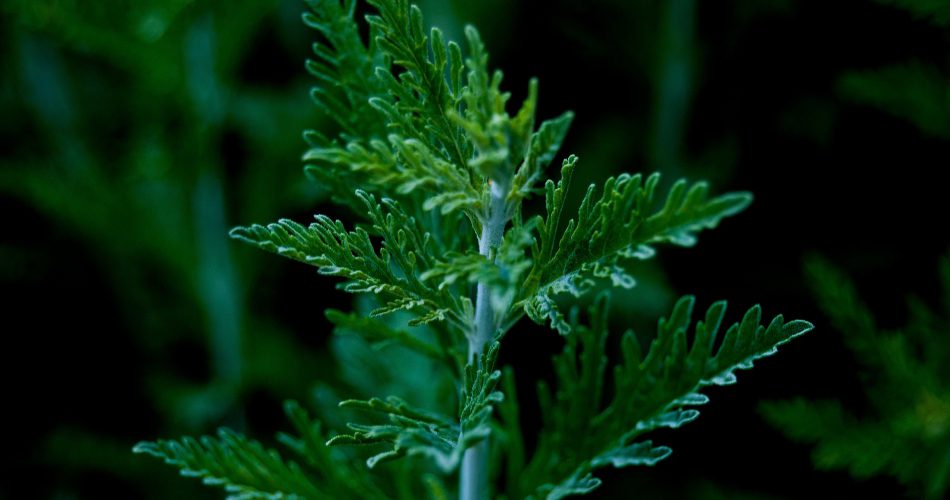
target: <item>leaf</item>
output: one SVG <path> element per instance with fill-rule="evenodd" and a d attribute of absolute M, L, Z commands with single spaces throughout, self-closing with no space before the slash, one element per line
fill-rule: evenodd
<path fill-rule="evenodd" d="M 635 442 L 642 434 L 663 427 L 676 428 L 695 419 L 700 414 L 697 410 L 683 407 L 705 404 L 708 398 L 697 392 L 707 385 L 727 385 L 735 382 L 734 370 L 751 368 L 755 360 L 774 354 L 779 346 L 812 329 L 812 325 L 804 321 L 785 322 L 779 315 L 766 326 L 760 325 L 761 313 L 757 306 L 747 311 L 741 322 L 728 328 L 717 348 L 716 339 L 725 311 L 725 302 L 718 302 L 709 308 L 704 320 L 695 325 L 691 341 L 686 338 L 692 321 L 693 298 L 688 296 L 679 300 L 668 318 L 660 320 L 657 336 L 643 358 L 635 335 L 628 331 L 621 341 L 622 362 L 613 369 L 613 394 L 605 395 L 606 339 L 608 334 L 606 295 L 601 295 L 590 310 L 591 326 L 579 325 L 574 314 L 564 350 L 555 360 L 557 390 L 553 395 L 543 384 L 539 389 L 543 424 L 536 453 L 518 477 L 508 478 L 517 483 L 510 495 L 540 498 L 549 494 L 565 481 L 586 477 L 595 469 L 606 466 L 653 465 L 668 456 L 671 450 L 662 446 L 654 447 L 651 441 Z"/>
<path fill-rule="evenodd" d="M 402 136 L 433 145 L 433 151 L 442 154 L 445 161 L 460 167 L 465 165 L 472 152 L 459 128 L 450 121 L 448 111 L 459 106 L 463 90 L 460 86 L 463 69 L 460 49 L 453 42 L 445 46 L 439 29 L 431 30 L 431 38 L 426 36 L 421 10 L 405 0 L 369 0 L 370 4 L 377 9 L 378 15 L 367 16 L 367 21 L 376 34 L 375 42 L 403 72 L 397 75 L 386 71 L 376 73 L 382 79 L 393 100 L 376 99 L 372 102 Z"/>
<path fill-rule="evenodd" d="M 444 361 L 448 355 L 442 346 L 433 344 L 406 331 L 392 328 L 378 319 L 366 317 L 356 313 L 345 313 L 329 308 L 325 313 L 327 318 L 335 327 L 334 333 L 341 334 L 352 333 L 358 335 L 371 342 L 380 343 L 394 342 L 435 360 Z"/>
<path fill-rule="evenodd" d="M 716 227 L 722 218 L 741 212 L 751 201 L 749 193 L 732 193 L 709 199 L 707 183 L 699 182 L 690 185 L 682 180 L 675 183 L 667 195 L 663 206 L 658 210 L 654 207 L 659 174 L 644 179 L 640 174 L 608 178 L 599 197 L 595 185 L 589 187 L 581 203 L 577 218 L 569 220 L 563 232 L 558 231 L 568 188 L 576 163 L 576 157 L 571 156 L 562 164 L 562 179 L 555 185 L 551 180 L 546 183 L 546 215 L 535 220 L 540 244 L 534 247 L 532 254 L 533 266 L 517 303 L 531 319 L 539 323 L 546 320 L 563 335 L 568 331 L 562 314 L 558 311 L 553 296 L 567 292 L 578 297 L 588 292 L 594 284 L 593 278 L 610 278 L 615 285 L 630 287 L 635 283 L 616 263 L 623 258 L 649 258 L 654 254 L 653 245 L 663 243 L 692 247 L 699 231 Z"/>
<path fill-rule="evenodd" d="M 950 93 L 947 89 L 950 81 L 939 69 L 920 62 L 910 62 L 878 69 L 845 74 L 838 83 L 842 92 L 853 100 L 871 105 L 893 115 L 911 122 L 925 133 L 950 140 Z M 946 8 L 946 20 L 950 22 L 950 8 Z"/>
<path fill-rule="evenodd" d="M 228 499 L 300 499 L 326 496 L 321 490 L 307 478 L 296 464 L 284 462 L 277 452 L 265 449 L 258 443 L 226 429 L 220 429 L 217 438 L 206 436 L 197 440 L 187 437 L 179 441 L 160 440 L 153 443 L 144 441 L 133 448 L 134 453 L 143 453 L 155 456 L 180 469 L 183 476 L 201 478 L 204 484 L 211 486 L 222 486 L 229 494 Z"/>
<path fill-rule="evenodd" d="M 572 476 L 561 483 L 557 485 L 548 485 L 538 493 L 542 494 L 536 498 L 545 498 L 545 500 L 559 500 L 568 496 L 588 494 L 601 485 L 602 481 L 589 473 L 581 477 Z"/>
<path fill-rule="evenodd" d="M 320 34 L 321 41 L 313 44 L 314 59 L 307 60 L 306 69 L 320 83 L 311 91 L 311 96 L 319 109 L 338 123 L 347 136 L 355 138 L 385 137 L 385 123 L 370 104 L 370 99 L 386 97 L 385 88 L 375 74 L 377 67 L 388 68 L 388 64 L 383 53 L 373 44 L 366 45 L 362 40 L 354 17 L 356 6 L 356 0 L 346 0 L 341 4 L 340 0 L 304 0 L 311 11 L 303 13 L 303 23 Z M 371 31 L 371 40 L 375 33 Z"/>
<path fill-rule="evenodd" d="M 306 62 L 307 71 L 316 78 L 317 85 L 311 89 L 310 96 L 320 111 L 339 125 L 342 132 L 340 139 L 331 139 L 316 131 L 308 130 L 303 134 L 310 148 L 304 156 L 307 174 L 325 188 L 339 204 L 360 205 L 359 200 L 352 195 L 358 188 L 390 197 L 397 195 L 384 181 L 391 173 L 392 163 L 388 160 L 393 155 L 383 140 L 387 134 L 386 121 L 370 100 L 388 98 L 386 87 L 376 75 L 376 68 L 388 68 L 390 64 L 375 44 L 366 44 L 362 41 L 354 15 L 356 4 L 354 0 L 305 0 L 311 11 L 303 15 L 303 23 L 320 34 L 320 40 L 313 44 L 313 58 Z M 371 29 L 370 40 L 375 35 Z"/>
<path fill-rule="evenodd" d="M 278 440 L 296 453 L 304 462 L 315 470 L 320 471 L 323 477 L 322 483 L 332 485 L 337 491 L 333 496 L 348 495 L 358 495 L 363 498 L 386 498 L 387 496 L 375 486 L 363 469 L 356 467 L 343 457 L 335 455 L 328 446 L 319 421 L 311 419 L 307 412 L 296 401 L 286 401 L 284 405 L 285 413 L 292 423 L 297 435 L 282 433 L 278 434 Z"/>
<path fill-rule="evenodd" d="M 383 210 L 372 195 L 359 191 L 358 195 L 365 205 L 374 230 L 382 237 L 382 245 L 378 251 L 371 240 L 369 232 L 361 228 L 348 232 L 340 222 L 321 215 L 315 216 L 316 222 L 307 227 L 286 219 L 266 226 L 256 225 L 235 228 L 231 232 L 232 237 L 255 245 L 261 248 L 317 267 L 321 274 L 341 277 L 346 280 L 339 288 L 352 293 L 374 293 L 384 304 L 370 314 L 376 316 L 402 310 L 416 313 L 418 317 L 409 324 L 417 324 L 446 320 L 465 325 L 465 308 L 457 298 L 429 287 L 419 279 L 419 275 L 427 269 L 434 260 L 431 250 L 429 233 L 423 232 L 413 217 L 402 211 L 397 202 L 387 199 L 381 200 L 388 210 Z"/>
<path fill-rule="evenodd" d="M 307 474 L 296 462 L 286 460 L 276 451 L 265 448 L 259 443 L 227 429 L 220 429 L 216 437 L 206 436 L 197 439 L 186 437 L 179 440 L 162 440 L 138 443 L 132 450 L 136 453 L 143 453 L 163 459 L 167 464 L 177 467 L 183 476 L 200 478 L 205 485 L 223 487 L 232 500 L 257 499 L 289 499 L 353 497 L 366 498 L 387 498 L 361 471 L 352 467 L 340 457 L 331 455 L 330 450 L 324 445 L 319 423 L 310 419 L 309 415 L 296 403 L 289 401 L 283 406 L 300 436 L 279 435 L 279 439 L 297 453 L 311 468 Z"/>
<path fill-rule="evenodd" d="M 651 440 L 626 446 L 612 449 L 599 455 L 591 460 L 591 467 L 596 468 L 612 465 L 613 467 L 618 468 L 634 465 L 640 465 L 651 466 L 664 459 L 672 453 L 671 449 L 663 446 L 659 447 L 653 447 Z"/>
<path fill-rule="evenodd" d="M 516 201 L 527 197 L 531 192 L 534 186 L 543 176 L 545 170 L 557 154 L 573 120 L 574 114 L 569 111 L 556 118 L 543 122 L 537 131 L 531 136 L 528 148 L 528 154 L 524 161 L 519 168 L 513 180 L 512 188 L 508 197 L 509 201 Z"/>
<path fill-rule="evenodd" d="M 502 379 L 504 399 L 498 406 L 501 433 L 497 438 L 499 447 L 506 451 L 506 473 L 509 478 L 518 476 L 523 469 L 525 460 L 525 445 L 523 435 L 521 430 L 519 402 L 515 381 L 513 368 L 507 365 L 503 370 L 503 375 Z"/>
<path fill-rule="evenodd" d="M 327 445 L 361 445 L 384 444 L 389 448 L 369 458 L 366 463 L 371 468 L 382 462 L 409 456 L 421 456 L 432 460 L 444 473 L 452 472 L 461 462 L 465 450 L 487 438 L 491 432 L 490 421 L 493 405 L 502 401 L 502 394 L 494 389 L 501 374 L 493 369 L 498 351 L 498 344 L 494 343 L 480 358 L 477 366 L 471 363 L 466 367 L 464 388 L 460 398 L 458 419 L 415 408 L 398 398 L 390 397 L 385 400 L 374 398 L 367 400 L 348 400 L 340 403 L 341 407 L 359 409 L 383 417 L 386 422 L 378 424 L 347 424 L 352 433 L 337 435 L 328 441 Z"/>
<path fill-rule="evenodd" d="M 916 18 L 922 18 L 941 26 L 946 26 L 950 25 L 950 5 L 944 0 L 875 0 L 879 3 L 892 6 L 901 9 L 906 10 Z"/>
<path fill-rule="evenodd" d="M 280 439 L 298 454 L 311 469 L 309 474 L 294 462 L 285 460 L 277 451 L 265 448 L 259 443 L 227 429 L 219 430 L 216 437 L 206 436 L 197 439 L 186 437 L 179 440 L 159 440 L 155 442 L 141 442 L 132 449 L 136 453 L 148 454 L 163 459 L 167 464 L 178 467 L 182 476 L 201 478 L 205 485 L 223 487 L 230 500 L 279 499 L 295 500 L 338 497 L 387 498 L 360 471 L 352 468 L 339 457 L 332 457 L 323 442 L 319 424 L 311 419 L 297 403 L 289 402 L 284 406 L 301 437 L 281 435 Z"/>
<path fill-rule="evenodd" d="M 462 456 L 456 450 L 459 434 L 458 426 L 454 420 L 444 416 L 414 408 L 399 398 L 390 397 L 385 400 L 374 398 L 365 401 L 359 400 L 348 400 L 340 402 L 340 407 L 357 409 L 381 414 L 390 421 L 384 424 L 367 425 L 363 424 L 347 424 L 352 433 L 336 435 L 327 442 L 328 446 L 346 445 L 391 444 L 392 448 L 371 457 L 366 462 L 370 469 L 381 462 L 396 459 L 405 456 L 426 456 L 434 460 L 438 466 L 447 472 L 453 470 Z"/>

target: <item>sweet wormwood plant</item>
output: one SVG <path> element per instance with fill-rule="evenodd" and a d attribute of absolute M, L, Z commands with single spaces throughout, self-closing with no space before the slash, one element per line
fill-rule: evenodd
<path fill-rule="evenodd" d="M 809 260 L 806 269 L 817 299 L 861 366 L 868 406 L 859 412 L 847 411 L 838 400 L 810 401 L 803 399 L 763 403 L 762 410 L 767 419 L 793 439 L 814 445 L 813 460 L 820 469 L 846 469 L 859 479 L 884 474 L 895 477 L 908 487 L 913 496 L 936 499 L 945 498 L 950 485 L 950 346 L 945 332 L 950 331 L 950 253 L 940 263 L 940 275 L 944 293 L 942 310 L 935 311 L 918 298 L 908 298 L 909 322 L 903 329 L 891 330 L 881 328 L 847 276 L 825 260 L 816 257 Z"/>
<path fill-rule="evenodd" d="M 292 461 L 236 433 L 224 429 L 215 437 L 138 444 L 134 451 L 154 455 L 209 484 L 223 486 L 235 498 L 446 498 L 452 488 L 441 479 L 458 471 L 458 495 L 465 500 L 499 497 L 555 499 L 593 491 L 601 482 L 591 474 L 597 468 L 656 464 L 672 452 L 642 437 L 661 427 L 675 428 L 696 418 L 707 397 L 699 392 L 705 386 L 735 383 L 734 373 L 812 328 L 808 322 L 776 319 L 762 326 L 760 308 L 753 307 L 717 341 L 726 310 L 724 301 L 713 304 L 693 327 L 694 299 L 680 298 L 645 354 L 637 337 L 628 330 L 621 339 L 622 358 L 606 381 L 607 295 L 596 298 L 584 324 L 576 310 L 565 315 L 556 296 L 583 297 L 602 281 L 629 289 L 634 283 L 620 262 L 651 257 L 657 244 L 693 246 L 697 233 L 744 209 L 752 198 L 744 192 L 710 197 L 706 183 L 678 181 L 661 197 L 658 176 L 621 175 L 586 190 L 576 216 L 562 213 L 578 157 L 563 159 L 559 181 L 545 180 L 545 169 L 555 157 L 572 119 L 570 112 L 536 125 L 537 80 L 530 83 L 526 100 L 513 116 L 505 108 L 510 95 L 500 90 L 502 74 L 488 71 L 488 56 L 476 29 L 466 27 L 467 58 L 455 42 L 446 43 L 438 28 L 426 33 L 421 11 L 404 0 L 369 0 L 377 13 L 368 17 L 370 44 L 360 38 L 354 0 L 311 0 L 303 21 L 322 36 L 307 67 L 319 82 L 312 94 L 318 106 L 337 121 L 342 132 L 334 139 L 308 131 L 307 173 L 335 193 L 335 201 L 365 216 L 365 224 L 352 229 L 321 214 L 308 227 L 289 220 L 233 229 L 235 238 L 318 268 L 319 273 L 343 278 L 342 290 L 368 295 L 377 305 L 368 315 L 328 312 L 331 322 L 372 342 L 395 343 L 436 362 L 453 381 L 456 396 L 444 414 L 395 397 L 343 401 L 339 406 L 364 411 L 371 421 L 348 424 L 348 431 L 326 440 L 319 427 L 295 402 L 286 407 L 299 435 L 278 437 L 300 460 Z M 499 370 L 495 364 L 506 333 L 524 316 L 555 329 L 565 340 L 564 352 L 554 359 L 557 383 L 555 391 L 539 386 L 543 422 L 533 452 L 524 448 L 512 367 Z M 378 475 L 348 461 L 354 455 L 340 445 L 375 445 L 383 450 L 365 461 Z M 545 210 L 530 217 L 522 211 L 523 200 L 543 190 Z M 379 463 L 414 456 L 386 468 Z"/>

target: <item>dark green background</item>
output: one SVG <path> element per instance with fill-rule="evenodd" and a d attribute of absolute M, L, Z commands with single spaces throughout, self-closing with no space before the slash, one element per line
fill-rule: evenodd
<path fill-rule="evenodd" d="M 304 4 L 295 0 L 242 0 L 234 2 L 9 0 L 0 7 L 0 179 L 3 408 L 4 416 L 0 498 L 216 498 L 155 461 L 129 453 L 136 440 L 208 432 L 221 424 L 245 430 L 265 440 L 283 426 L 281 399 L 310 400 L 314 382 L 339 376 L 326 347 L 325 307 L 347 308 L 351 299 L 306 267 L 247 248 L 225 238 L 228 227 L 286 216 L 303 222 L 315 211 L 346 219 L 349 214 L 325 203 L 325 194 L 301 174 L 302 130 L 329 126 L 306 95 L 311 82 L 302 67 L 313 38 L 298 20 Z M 735 311 L 760 302 L 766 313 L 811 319 L 818 329 L 741 376 L 738 386 L 715 390 L 702 418 L 682 429 L 655 437 L 676 451 L 656 468 L 605 472 L 605 485 L 594 497 L 699 498 L 838 496 L 901 497 L 903 489 L 889 478 L 856 481 L 844 472 L 814 472 L 807 447 L 791 444 L 757 416 L 756 401 L 801 396 L 840 399 L 857 412 L 864 406 L 855 363 L 813 303 L 801 272 L 801 257 L 818 251 L 851 273 L 884 326 L 902 323 L 906 292 L 937 301 L 936 259 L 949 247 L 947 187 L 940 180 L 950 163 L 950 32 L 896 8 L 868 1 L 637 0 L 422 2 L 429 19 L 456 39 L 464 22 L 476 23 L 517 102 L 532 75 L 541 80 L 540 116 L 547 119 L 569 108 L 578 113 L 564 151 L 579 154 L 578 186 L 624 171 L 650 171 L 711 180 L 716 190 L 750 190 L 757 200 L 747 212 L 702 236 L 696 249 L 667 249 L 654 263 L 662 268 L 615 302 L 617 326 L 650 325 L 681 292 L 697 294 L 701 306 L 728 297 Z M 502 361 L 518 364 L 522 394 L 531 394 L 529 377 L 548 377 L 548 359 L 561 346 L 555 334 L 526 324 L 509 335 Z M 896 106 L 873 106 L 848 81 L 849 75 L 897 64 L 925 68 L 938 86 L 884 89 Z"/>

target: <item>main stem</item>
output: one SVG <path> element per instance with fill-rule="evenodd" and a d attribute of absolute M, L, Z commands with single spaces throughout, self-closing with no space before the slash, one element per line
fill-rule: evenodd
<path fill-rule="evenodd" d="M 459 489 L 461 500 L 485 500 L 489 497 L 488 482 L 488 461 L 489 449 L 487 439 L 465 451 L 461 468 Z M 495 334 L 495 312 L 492 307 L 489 284 L 480 279 L 477 285 L 475 305 L 475 330 L 473 335 L 469 337 L 468 363 L 478 362 L 479 357 Z M 492 248 L 497 248 L 503 236 L 506 220 L 504 192 L 499 185 L 493 184 L 488 220 L 483 223 L 482 232 L 479 241 L 479 253 L 491 259 Z"/>

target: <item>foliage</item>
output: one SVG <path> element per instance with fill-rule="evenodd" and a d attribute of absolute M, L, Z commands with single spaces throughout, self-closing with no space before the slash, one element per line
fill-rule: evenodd
<path fill-rule="evenodd" d="M 62 322 L 73 328 L 97 330 L 95 341 L 84 343 L 84 352 L 66 354 L 74 362 L 57 368 L 63 374 L 91 365 L 97 367 L 69 380 L 77 386 L 89 387 L 92 373 L 129 373 L 107 391 L 109 401 L 89 402 L 57 423 L 67 431 L 51 433 L 35 444 L 37 462 L 57 470 L 55 481 L 43 481 L 50 495 L 76 496 L 77 492 L 53 491 L 86 472 L 139 484 L 150 499 L 171 495 L 148 467 L 124 466 L 128 460 L 101 460 L 129 447 L 118 429 L 98 418 L 111 412 L 163 432 L 202 432 L 224 421 L 239 426 L 248 394 L 271 394 L 280 399 L 307 389 L 317 355 L 304 351 L 274 318 L 256 314 L 246 291 L 262 270 L 216 236 L 227 230 L 231 209 L 248 219 L 313 203 L 315 191 L 281 169 L 268 167 L 296 154 L 299 143 L 293 135 L 272 133 L 274 122 L 297 128 L 313 120 L 313 111 L 298 105 L 306 96 L 265 90 L 244 81 L 241 65 L 250 42 L 271 19 L 273 0 L 244 0 L 230 3 L 151 0 L 100 3 L 51 0 L 11 0 L 0 5 L 2 88 L 0 99 L 7 126 L 0 164 L 0 198 L 21 212 L 28 231 L 2 243 L 5 259 L 22 254 L 41 259 L 50 276 L 24 274 L 26 283 L 42 283 L 43 303 L 58 302 L 56 288 L 78 308 L 93 310 L 91 323 L 75 317 Z M 237 165 L 220 153 L 224 140 L 245 143 L 251 151 Z M 176 365 L 185 351 L 208 370 L 187 371 Z M 87 356 L 117 342 L 124 355 Z M 86 269 L 81 283 L 67 269 Z M 261 196 L 261 190 L 286 192 L 282 197 Z M 49 375 L 49 387 L 69 391 Z M 275 367 L 268 359 L 286 359 L 285 366 Z M 34 394 L 47 394 L 41 386 L 33 386 Z M 34 431 L 46 433 L 45 423 Z M 228 199 L 233 192 L 241 204 Z"/>
<path fill-rule="evenodd" d="M 809 260 L 805 268 L 817 300 L 860 364 L 866 406 L 852 409 L 838 401 L 800 399 L 766 403 L 762 408 L 766 418 L 796 441 L 812 444 L 814 464 L 823 469 L 847 469 L 857 478 L 888 474 L 900 480 L 914 495 L 942 499 L 950 483 L 950 372 L 947 367 L 950 357 L 946 334 L 950 326 L 950 301 L 944 300 L 942 311 L 930 308 L 919 299 L 909 298 L 909 320 L 902 329 L 882 328 L 847 276 L 833 265 L 817 257 Z M 896 62 L 884 67 L 850 72 L 839 78 L 838 86 L 843 95 L 856 102 L 872 106 L 916 126 L 922 132 L 940 141 L 950 140 L 950 81 L 944 59 L 929 63 L 916 59 Z M 900 14 L 918 19 L 920 27 L 943 34 L 950 19 L 950 4 L 939 1 L 875 0 Z M 945 257 L 940 273 L 946 297 L 950 297 L 950 268 Z"/>
<path fill-rule="evenodd" d="M 874 0 L 879 3 L 892 6 L 899 9 L 906 11 L 916 18 L 922 18 L 939 25 L 946 26 L 950 21 L 950 5 L 941 0 Z"/>
<path fill-rule="evenodd" d="M 636 282 L 622 267 L 624 260 L 650 258 L 661 245 L 693 246 L 700 232 L 743 210 L 752 199 L 746 192 L 712 196 L 706 183 L 679 181 L 662 190 L 660 177 L 623 174 L 587 189 L 575 216 L 568 216 L 567 193 L 578 158 L 572 155 L 563 160 L 560 181 L 546 180 L 545 169 L 556 157 L 573 117 L 569 112 L 545 121 L 537 120 L 538 81 L 532 80 L 517 112 L 508 113 L 510 94 L 501 90 L 502 72 L 489 70 L 486 48 L 474 27 L 465 28 L 467 50 L 445 40 L 439 28 L 426 31 L 421 11 L 404 0 L 370 0 L 369 43 L 361 40 L 354 0 L 311 0 L 303 21 L 321 36 L 307 69 L 318 79 L 312 98 L 340 127 L 337 137 L 308 132 L 307 173 L 334 193 L 334 201 L 356 213 L 359 222 L 349 225 L 322 214 L 307 226 L 288 220 L 233 229 L 233 238 L 316 267 L 319 273 L 342 279 L 339 288 L 375 305 L 367 315 L 329 312 L 332 322 L 371 343 L 395 343 L 434 362 L 454 380 L 450 402 L 414 401 L 395 396 L 343 400 L 342 411 L 357 410 L 344 431 L 329 437 L 328 446 L 361 445 L 377 450 L 365 462 L 391 480 L 374 483 L 391 495 L 412 499 L 422 488 L 404 483 L 425 476 L 429 494 L 448 491 L 440 478 L 460 470 L 459 495 L 470 499 L 490 496 L 488 450 L 497 435 L 513 448 L 506 481 L 511 496 L 555 498 L 589 492 L 600 483 L 590 472 L 603 466 L 654 465 L 670 452 L 640 438 L 653 429 L 680 426 L 699 415 L 691 406 L 705 402 L 701 387 L 734 383 L 734 370 L 749 368 L 754 360 L 774 353 L 777 346 L 811 329 L 807 322 L 776 319 L 762 327 L 757 306 L 716 341 L 726 304 L 714 304 L 689 337 L 693 299 L 682 299 L 661 326 L 652 346 L 641 360 L 638 340 L 631 332 L 622 337 L 623 359 L 614 372 L 612 396 L 605 396 L 606 298 L 597 302 L 585 327 L 574 313 L 561 313 L 554 296 L 568 291 L 575 299 L 591 293 L 596 280 L 610 278 L 609 286 L 629 288 Z M 315 497 L 360 455 L 344 447 L 332 462 L 320 445 L 301 448 L 317 479 L 242 436 L 225 432 L 217 438 L 139 444 L 137 451 L 158 455 L 181 469 L 240 495 Z M 554 396 L 542 389 L 541 404 L 545 421 L 528 462 L 511 371 L 504 381 L 496 364 L 507 333 L 525 315 L 560 332 L 566 351 L 554 361 L 559 380 Z M 544 186 L 545 213 L 531 216 L 522 204 Z M 381 361 L 400 363 L 380 352 L 379 360 L 346 369 L 371 371 Z"/>
<path fill-rule="evenodd" d="M 482 357 L 477 369 L 470 364 L 467 368 L 459 403 L 459 414 L 457 419 L 447 419 L 440 415 L 411 407 L 399 398 L 391 396 L 385 401 L 375 398 L 366 401 L 358 400 L 347 400 L 340 403 L 341 407 L 354 408 L 387 416 L 389 423 L 382 425 L 348 424 L 353 434 L 340 434 L 328 441 L 329 445 L 360 445 L 380 443 L 390 443 L 393 448 L 369 458 L 366 463 L 370 468 L 382 461 L 397 459 L 407 455 L 421 455 L 431 457 L 443 471 L 450 472 L 456 468 L 465 450 L 490 435 L 489 419 L 493 404 L 503 400 L 502 393 L 493 389 L 501 373 L 494 369 L 499 344 L 495 343 Z"/>
<path fill-rule="evenodd" d="M 810 330 L 813 326 L 803 321 L 784 322 L 782 316 L 775 317 L 766 327 L 760 324 L 761 312 L 758 306 L 747 311 L 741 322 L 730 326 L 718 345 L 717 338 L 726 310 L 725 302 L 717 302 L 707 310 L 704 320 L 696 323 L 690 336 L 694 298 L 680 298 L 669 317 L 659 321 L 657 336 L 643 355 L 637 335 L 628 330 L 621 339 L 622 362 L 613 368 L 612 394 L 605 394 L 606 344 L 609 332 L 606 315 L 606 300 L 602 297 L 590 310 L 591 327 L 578 325 L 575 318 L 563 353 L 554 360 L 558 386 L 554 396 L 544 383 L 538 389 L 544 423 L 537 449 L 528 464 L 508 473 L 512 486 L 509 497 L 556 498 L 588 491 L 601 483 L 590 474 L 595 469 L 608 466 L 654 465 L 672 452 L 667 446 L 654 446 L 650 440 L 634 442 L 640 437 L 657 428 L 676 428 L 697 418 L 700 412 L 690 407 L 705 404 L 709 399 L 699 391 L 705 386 L 736 383 L 735 370 L 751 368 L 754 360 L 774 354 L 778 346 Z"/>
<path fill-rule="evenodd" d="M 815 445 L 813 457 L 817 466 L 826 469 L 847 469 L 858 478 L 886 474 L 896 477 L 917 493 L 930 498 L 942 498 L 950 485 L 950 355 L 946 335 L 950 325 L 950 300 L 945 300 L 942 313 L 934 312 L 917 298 L 909 301 L 910 320 L 904 328 L 893 330 L 880 327 L 846 275 L 823 259 L 815 258 L 808 262 L 807 270 L 818 301 L 861 365 L 868 407 L 860 412 L 847 411 L 839 401 L 809 401 L 801 399 L 763 404 L 763 411 L 768 420 L 796 440 Z M 950 255 L 940 265 L 945 298 L 950 298 Z"/>
<path fill-rule="evenodd" d="M 950 84 L 949 67 L 926 64 L 916 60 L 895 63 L 882 68 L 847 73 L 840 79 L 839 86 L 844 94 L 855 101 L 868 104 L 915 124 L 921 131 L 944 140 L 950 140 L 950 93 L 946 90 Z M 923 19 L 943 33 L 950 22 L 950 4 L 941 0 L 875 0 L 880 3 L 902 10 L 917 18 Z"/>
<path fill-rule="evenodd" d="M 306 412 L 295 403 L 287 402 L 284 409 L 300 436 L 280 435 L 281 441 L 318 475 L 313 476 L 306 474 L 301 466 L 292 461 L 285 461 L 277 451 L 264 448 L 261 444 L 226 429 L 219 430 L 217 437 L 204 437 L 199 440 L 185 438 L 179 441 L 160 440 L 154 443 L 140 443 L 133 451 L 155 456 L 180 469 L 183 476 L 201 478 L 206 485 L 223 487 L 229 494 L 228 499 L 373 498 L 385 498 L 368 478 L 364 469 L 341 466 L 327 446 L 319 424 L 312 422 Z"/>

